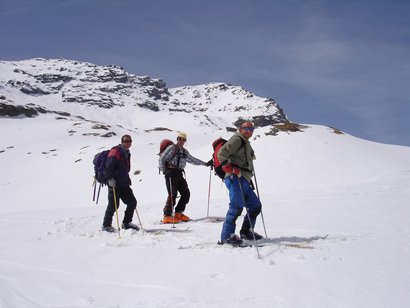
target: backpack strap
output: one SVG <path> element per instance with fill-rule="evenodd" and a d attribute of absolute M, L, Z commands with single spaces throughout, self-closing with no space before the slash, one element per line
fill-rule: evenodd
<path fill-rule="evenodd" d="M 239 136 L 236 137 L 239 138 L 241 141 L 241 146 L 237 149 L 239 150 L 242 146 L 244 149 L 246 160 L 246 167 L 250 166 L 249 165 L 248 161 L 247 160 L 246 145 L 245 141 Z M 234 154 L 229 155 L 231 156 Z"/>
<path fill-rule="evenodd" d="M 168 168 L 177 169 L 179 167 L 180 157 L 178 154 L 179 151 L 178 146 L 177 144 L 171 144 L 173 145 L 169 145 L 168 147 L 173 146 L 174 150 L 172 157 L 169 159 L 172 160 L 177 154 L 178 156 L 178 158 L 177 165 L 172 165 L 167 162 L 165 162 L 165 166 L 167 170 Z"/>
<path fill-rule="evenodd" d="M 179 154 L 180 150 L 178 145 L 176 144 L 175 143 L 175 147 L 174 158 L 176 154 L 177 155 L 178 155 L 177 163 L 177 167 L 179 168 L 180 160 L 181 155 Z M 182 151 L 184 150 L 182 149 L 181 149 Z"/>

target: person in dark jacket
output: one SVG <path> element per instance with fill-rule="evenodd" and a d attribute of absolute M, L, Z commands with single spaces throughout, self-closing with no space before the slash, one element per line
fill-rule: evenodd
<path fill-rule="evenodd" d="M 253 240 L 255 235 L 255 240 L 259 240 L 263 237 L 252 231 L 255 225 L 257 216 L 261 213 L 261 203 L 252 188 L 252 178 L 254 169 L 253 162 L 255 158 L 255 154 L 250 144 L 249 140 L 253 134 L 254 128 L 251 122 L 246 121 L 239 128 L 239 132 L 230 138 L 221 148 L 218 153 L 218 157 L 225 172 L 225 184 L 229 192 L 230 201 L 229 205 L 229 209 L 226 215 L 226 221 L 224 222 L 221 234 L 221 242 L 224 244 L 241 245 L 242 239 Z M 236 221 L 241 214 L 245 205 L 244 198 L 246 201 L 246 205 L 249 218 L 246 214 L 240 231 L 240 238 L 235 235 Z"/>
<path fill-rule="evenodd" d="M 121 144 L 112 148 L 108 155 L 106 165 L 104 172 L 105 176 L 108 180 L 108 206 L 107 206 L 103 222 L 102 230 L 105 231 L 112 232 L 115 230 L 112 226 L 112 219 L 115 212 L 114 189 L 115 191 L 117 210 L 119 206 L 119 200 L 121 199 L 126 206 L 126 208 L 122 224 L 122 229 L 129 229 L 140 230 L 137 225 L 132 223 L 133 215 L 137 205 L 137 201 L 130 186 L 131 186 L 131 180 L 129 176 L 130 166 L 130 160 L 131 154 L 129 150 L 131 146 L 132 140 L 129 135 L 124 135 L 121 139 Z"/>
<path fill-rule="evenodd" d="M 190 198 L 190 191 L 186 180 L 184 177 L 184 169 L 187 162 L 194 165 L 211 166 L 212 164 L 212 159 L 206 163 L 201 160 L 194 157 L 184 147 L 187 137 L 185 133 L 179 133 L 177 137 L 177 144 L 173 144 L 167 147 L 163 153 L 159 158 L 159 168 L 164 173 L 168 195 L 165 207 L 164 208 L 164 214 L 163 223 L 176 223 L 180 221 L 187 221 L 191 219 L 183 213 Z M 181 196 L 173 214 L 173 208 L 176 202 L 177 192 L 179 192 Z"/>

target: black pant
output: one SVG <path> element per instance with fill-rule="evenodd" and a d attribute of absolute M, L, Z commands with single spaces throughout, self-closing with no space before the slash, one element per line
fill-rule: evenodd
<path fill-rule="evenodd" d="M 134 211 L 136 209 L 137 201 L 130 186 L 117 185 L 115 188 L 115 192 L 116 198 L 117 210 L 119 207 L 119 200 L 121 199 L 123 203 L 127 206 L 124 214 L 123 223 L 127 223 L 132 222 Z M 115 212 L 115 208 L 113 187 L 108 186 L 109 190 L 108 191 L 108 205 L 104 217 L 103 226 L 112 226 L 112 219 Z"/>
<path fill-rule="evenodd" d="M 174 204 L 175 206 L 176 200 L 177 192 L 179 192 L 181 196 L 177 205 L 174 212 L 185 212 L 186 205 L 189 201 L 190 197 L 190 193 L 187 182 L 183 176 L 183 172 L 180 170 L 174 170 L 170 176 L 166 176 L 165 178 L 168 195 L 165 207 L 164 208 L 164 216 L 168 216 L 172 215 L 173 211 L 172 211 Z M 172 185 L 172 205 L 171 202 L 171 194 L 170 196 L 171 189 Z"/>

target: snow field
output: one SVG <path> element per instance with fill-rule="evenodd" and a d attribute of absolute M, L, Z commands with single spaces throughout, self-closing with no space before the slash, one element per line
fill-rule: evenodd
<path fill-rule="evenodd" d="M 410 216 L 409 203 L 410 187 L 409 148 L 372 143 L 346 135 L 336 135 L 327 128 L 312 125 L 304 132 L 266 136 L 267 129 L 256 130 L 257 139 L 251 141 L 257 156 L 255 165 L 267 234 L 279 243 L 259 248 L 260 260 L 255 247 L 237 248 L 215 245 L 220 235 L 222 223 L 197 222 L 177 225 L 178 229 L 190 227 L 186 233 L 164 233 L 157 235 L 121 229 L 121 237 L 99 231 L 106 205 L 107 189 L 102 189 L 98 206 L 92 200 L 92 158 L 97 152 L 118 144 L 121 135 L 128 132 L 134 140 L 132 148 L 132 187 L 138 200 L 138 212 L 144 228 L 164 227 L 159 222 L 166 196 L 164 181 L 156 168 L 159 141 L 164 138 L 174 139 L 178 130 L 188 132 L 188 151 L 207 162 L 210 158 L 212 141 L 220 136 L 229 138 L 230 134 L 185 127 L 182 122 L 170 132 L 151 132 L 131 131 L 112 125 L 117 136 L 109 138 L 82 135 L 98 131 L 91 129 L 92 123 L 75 119 L 55 120 L 56 115 L 47 114 L 33 119 L 1 119 L 0 159 L 2 163 L 0 191 L 3 200 L 0 219 L 0 307 L 7 307 L 250 307 L 370 307 L 407 307 L 410 297 L 410 271 L 407 264 L 410 257 Z M 188 166 L 186 171 L 192 197 L 185 213 L 192 218 L 204 217 L 207 213 L 209 178 L 209 168 Z M 211 174 L 210 216 L 225 216 L 228 204 L 227 192 L 219 179 Z M 287 247 L 281 243 L 327 234 L 329 238 L 308 243 L 314 249 Z M 265 234 L 260 216 L 255 231 Z M 124 207 L 120 204 L 119 215 L 121 223 Z M 134 214 L 134 224 L 139 222 Z M 134 176 L 134 170 L 142 171 Z"/>

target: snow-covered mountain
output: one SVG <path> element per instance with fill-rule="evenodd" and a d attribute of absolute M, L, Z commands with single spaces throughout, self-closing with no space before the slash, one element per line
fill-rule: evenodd
<path fill-rule="evenodd" d="M 0 164 L 0 193 L 2 202 L 0 210 L 0 307 L 20 308 L 59 307 L 176 307 L 180 308 L 271 307 L 362 308 L 407 307 L 409 302 L 410 214 L 410 148 L 376 143 L 356 138 L 331 127 L 291 123 L 272 101 L 261 99 L 238 87 L 216 84 L 170 89 L 160 80 L 129 76 L 117 67 L 102 67 L 62 60 L 36 60 L 2 63 L 0 74 Z M 256 154 L 255 166 L 258 191 L 263 205 L 263 217 L 258 218 L 255 231 L 274 240 L 274 245 L 259 248 L 260 260 L 255 247 L 235 248 L 216 245 L 223 225 L 197 222 L 176 227 L 190 227 L 189 232 L 152 234 L 121 229 L 121 236 L 99 232 L 106 205 L 106 186 L 102 189 L 98 206 L 93 201 L 93 155 L 118 143 L 122 135 L 128 133 L 133 137 L 130 175 L 141 221 L 134 214 L 134 222 L 146 228 L 159 228 L 166 196 L 164 179 L 157 169 L 159 142 L 165 138 L 175 140 L 178 130 L 188 133 L 187 147 L 191 154 L 203 160 L 211 159 L 212 141 L 219 137 L 229 138 L 233 133 L 225 128 L 246 115 L 268 117 L 285 123 L 257 127 L 251 141 Z M 224 184 L 205 167 L 187 165 L 186 174 L 192 196 L 185 213 L 193 218 L 225 215 L 229 200 Z M 327 238 L 296 248 L 284 244 L 327 234 Z M 121 222 L 124 206 L 120 203 L 119 218 Z M 122 83 L 124 76 L 135 81 Z M 75 65 L 85 68 L 75 71 Z M 249 106 L 260 106 L 256 111 Z"/>
<path fill-rule="evenodd" d="M 168 89 L 165 82 L 161 79 L 153 79 L 147 76 L 140 77 L 127 73 L 120 67 L 114 65 L 104 66 L 99 66 L 89 63 L 59 59 L 37 59 L 14 62 L 0 61 L 0 114 L 4 116 L 21 113 L 28 115 L 49 111 L 65 112 L 77 116 L 84 115 L 78 111 L 79 106 L 88 107 L 88 112 L 85 116 L 88 120 L 101 121 L 107 124 L 115 124 L 109 122 L 113 113 L 122 113 L 121 124 L 129 128 L 136 128 L 153 129 L 158 124 L 154 119 L 158 118 L 157 113 L 165 112 L 170 115 L 170 125 L 174 122 L 180 122 L 182 112 L 184 118 L 191 119 L 188 125 L 207 126 L 216 129 L 223 129 L 234 126 L 242 119 L 252 120 L 256 126 L 266 126 L 274 123 L 289 122 L 288 118 L 272 98 L 261 98 L 239 86 L 234 86 L 223 83 L 212 83 L 196 86 L 191 86 Z M 184 117 L 187 112 L 191 117 Z"/>

